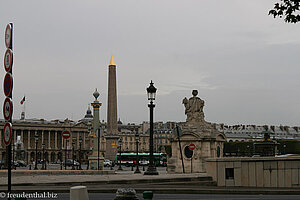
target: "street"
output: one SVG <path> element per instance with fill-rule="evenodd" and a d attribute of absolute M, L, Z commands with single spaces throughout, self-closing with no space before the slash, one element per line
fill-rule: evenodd
<path fill-rule="evenodd" d="M 164 194 L 154 194 L 154 196 L 153 200 L 168 200 L 172 199 L 177 200 L 298 200 L 300 199 L 300 195 L 227 195 L 221 194 L 217 195 L 213 194 Z M 92 200 L 112 200 L 117 195 L 110 193 L 90 193 L 89 195 L 89 199 Z M 59 199 L 64 200 L 69 200 L 69 194 L 58 194 Z M 142 195 L 143 194 L 138 194 L 139 200 L 143 200 Z"/>

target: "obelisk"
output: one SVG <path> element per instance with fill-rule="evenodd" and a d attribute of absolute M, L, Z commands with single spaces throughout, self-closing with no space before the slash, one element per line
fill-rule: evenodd
<path fill-rule="evenodd" d="M 116 76 L 116 64 L 115 64 L 113 56 L 111 56 L 111 58 L 108 71 L 108 94 L 107 115 L 107 132 L 105 137 L 106 139 L 106 149 L 105 158 L 111 160 L 116 160 L 116 156 L 119 136 L 118 135 L 117 112 L 117 97 Z"/>

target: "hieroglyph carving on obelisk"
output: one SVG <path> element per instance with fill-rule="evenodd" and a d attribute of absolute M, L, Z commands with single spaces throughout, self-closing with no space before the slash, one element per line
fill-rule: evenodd
<path fill-rule="evenodd" d="M 116 135 L 118 134 L 117 115 L 117 97 L 116 78 L 116 65 L 112 55 L 109 66 L 108 79 L 108 98 L 107 117 L 107 135 Z"/>

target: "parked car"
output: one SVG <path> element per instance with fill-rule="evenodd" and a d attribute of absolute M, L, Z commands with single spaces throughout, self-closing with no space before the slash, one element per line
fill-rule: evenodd
<path fill-rule="evenodd" d="M 18 167 L 27 167 L 26 161 L 25 163 L 23 160 L 17 160 L 16 162 L 18 165 Z"/>
<path fill-rule="evenodd" d="M 144 160 L 140 160 L 139 163 L 139 165 L 143 166 L 144 165 L 148 165 L 149 163 L 149 161 Z"/>
<path fill-rule="evenodd" d="M 74 163 L 74 167 L 75 166 L 79 166 L 79 161 L 78 163 L 75 159 L 73 163 L 73 160 L 72 159 L 68 159 L 67 161 L 66 159 L 66 166 L 73 166 Z"/>
<path fill-rule="evenodd" d="M 104 164 L 103 162 L 104 166 L 104 167 L 108 167 L 112 166 L 112 161 L 108 160 L 104 160 Z"/>

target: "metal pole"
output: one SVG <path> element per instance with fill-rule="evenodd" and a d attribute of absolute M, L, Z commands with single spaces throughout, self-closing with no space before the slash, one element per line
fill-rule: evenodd
<path fill-rule="evenodd" d="M 138 148 L 139 142 L 137 138 L 136 141 L 136 169 L 134 173 L 141 173 L 139 169 L 139 161 Z"/>
<path fill-rule="evenodd" d="M 150 141 L 150 160 L 149 165 L 147 171 L 143 174 L 148 175 L 158 175 L 158 171 L 157 173 L 155 165 L 154 163 L 153 150 L 153 110 L 155 106 L 153 103 L 153 102 L 151 99 L 150 104 L 148 104 L 148 106 L 150 109 L 150 139 L 149 137 Z"/>
<path fill-rule="evenodd" d="M 67 153 L 67 139 L 64 141 L 66 141 L 65 152 L 65 161 L 64 166 L 65 164 L 65 169 L 66 171 L 66 167 Z"/>
<path fill-rule="evenodd" d="M 13 163 L 12 161 L 13 165 L 13 170 L 16 166 L 14 164 L 14 147 L 15 147 L 13 142 L 12 146 L 12 150 L 13 148 L 12 153 L 12 159 Z"/>
<path fill-rule="evenodd" d="M 75 170 L 75 166 L 73 165 L 75 165 L 74 154 L 74 144 L 75 144 L 73 140 L 72 145 L 72 158 L 73 162 L 72 166 L 72 170 Z"/>
<path fill-rule="evenodd" d="M 11 141 L 10 143 L 7 147 L 6 149 L 7 155 L 8 177 L 8 193 L 11 193 L 11 155 L 12 157 L 11 152 Z M 13 38 L 12 40 L 13 36 L 13 23 L 10 23 L 11 27 L 11 34 L 10 49 L 13 50 Z M 12 114 L 9 120 L 10 123 L 12 123 Z M 12 99 L 12 90 L 11 93 L 8 97 Z M 11 139 L 13 139 L 13 135 L 12 133 Z M 13 73 L 11 69 L 11 71 L 11 76 Z M 9 200 L 12 198 L 8 198 Z"/>
<path fill-rule="evenodd" d="M 35 137 L 36 142 L 35 140 L 36 148 L 36 154 L 35 159 L 36 157 L 35 161 L 36 159 L 35 163 L 35 167 L 34 170 L 38 170 L 37 165 L 38 160 L 37 157 L 37 150 L 38 142 L 36 138 Z"/>
<path fill-rule="evenodd" d="M 121 143 L 122 141 L 120 137 L 119 141 L 120 145 L 119 158 L 119 166 L 118 170 L 123 170 L 121 166 Z"/>
<path fill-rule="evenodd" d="M 192 172 L 192 156 L 191 158 L 191 174 Z"/>
<path fill-rule="evenodd" d="M 182 163 L 183 173 L 185 173 L 184 163 L 183 158 L 181 145 L 180 141 L 179 130 L 178 126 L 176 126 L 178 135 L 178 138 L 180 151 Z"/>

